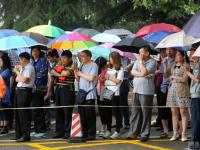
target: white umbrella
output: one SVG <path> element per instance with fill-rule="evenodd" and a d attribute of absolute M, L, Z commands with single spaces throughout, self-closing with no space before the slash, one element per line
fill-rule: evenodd
<path fill-rule="evenodd" d="M 192 58 L 196 57 L 200 57 L 200 45 L 196 50 L 192 56 Z"/>
<path fill-rule="evenodd" d="M 200 41 L 200 39 L 196 39 L 192 37 L 189 37 L 185 35 L 184 31 L 180 31 L 182 32 L 178 32 L 170 35 L 164 38 L 156 47 L 157 48 L 163 48 L 178 47 L 182 47 L 189 46 Z"/>
<path fill-rule="evenodd" d="M 93 40 L 97 42 L 106 43 L 119 43 L 117 42 L 121 41 L 120 37 L 116 35 L 112 34 L 102 33 L 100 33 L 92 37 Z"/>

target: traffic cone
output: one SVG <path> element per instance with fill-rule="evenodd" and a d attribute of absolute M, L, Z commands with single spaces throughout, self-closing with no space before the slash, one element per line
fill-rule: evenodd
<path fill-rule="evenodd" d="M 72 120 L 71 131 L 71 135 L 69 140 L 67 141 L 70 143 L 77 143 L 86 142 L 86 141 L 84 138 L 83 140 L 81 127 L 80 114 L 78 113 L 73 113 L 72 116 Z"/>

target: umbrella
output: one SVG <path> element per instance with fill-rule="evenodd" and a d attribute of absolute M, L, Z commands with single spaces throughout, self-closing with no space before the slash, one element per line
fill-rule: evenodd
<path fill-rule="evenodd" d="M 200 45 L 196 50 L 192 56 L 192 58 L 196 57 L 200 57 Z"/>
<path fill-rule="evenodd" d="M 33 39 L 39 43 L 46 45 L 49 43 L 49 39 L 42 35 L 38 33 L 30 32 L 21 32 L 23 33 L 18 33 L 18 35 L 21 35 L 29 37 Z"/>
<path fill-rule="evenodd" d="M 11 36 L 7 37 L 0 39 L 0 50 L 7 50 L 21 48 L 36 46 L 44 46 L 44 47 L 46 46 L 42 44 L 37 42 L 31 38 L 24 36 Z"/>
<path fill-rule="evenodd" d="M 114 34 L 120 37 L 120 38 L 124 38 L 129 35 L 130 35 L 134 34 L 128 30 L 124 29 L 108 29 L 110 30 L 106 30 L 102 33 L 113 34 Z"/>
<path fill-rule="evenodd" d="M 98 31 L 94 29 L 84 28 L 78 28 L 72 31 L 74 32 L 81 33 L 87 35 L 87 36 L 92 37 L 100 33 L 99 31 L 98 33 Z"/>
<path fill-rule="evenodd" d="M 73 50 L 83 48 L 88 48 L 94 46 L 96 46 L 96 43 L 89 37 L 83 34 L 77 33 L 68 33 L 70 34 L 65 34 L 53 40 L 47 45 L 49 48 L 53 48 L 61 50 L 64 49 L 68 49 Z"/>
<path fill-rule="evenodd" d="M 164 38 L 156 47 L 157 48 L 165 48 L 176 47 L 174 48 L 179 47 L 183 47 L 191 45 L 194 43 L 198 42 L 199 40 L 200 39 L 196 39 L 192 37 L 186 37 L 185 33 L 183 32 L 185 31 L 180 31 L 182 32 L 174 33 Z"/>
<path fill-rule="evenodd" d="M 53 26 L 49 23 L 48 25 L 41 25 L 35 26 L 27 30 L 27 32 L 33 32 L 41 34 L 47 37 L 55 38 L 60 36 L 61 35 L 65 33 L 65 31 L 60 28 L 59 28 L 55 26 Z"/>
<path fill-rule="evenodd" d="M 122 40 L 119 38 L 119 36 L 113 34 L 101 33 L 99 34 L 98 34 L 92 37 L 93 40 L 97 42 L 106 43 L 117 43 Z"/>
<path fill-rule="evenodd" d="M 200 38 L 200 31 L 199 29 L 200 25 L 199 27 L 200 23 L 200 11 L 196 13 L 188 22 L 184 27 L 185 28 L 183 28 L 187 36 L 194 36 L 192 37 Z"/>
<path fill-rule="evenodd" d="M 0 29 L 0 39 L 8 36 L 13 36 L 17 34 L 18 32 L 16 30 L 6 29 Z"/>
<path fill-rule="evenodd" d="M 143 37 L 148 34 L 152 32 L 159 31 L 174 32 L 178 32 L 182 30 L 178 27 L 174 25 L 170 24 L 162 23 L 158 23 L 160 24 L 153 24 L 146 26 L 142 27 L 136 34 L 136 37 Z"/>
<path fill-rule="evenodd" d="M 139 53 L 139 49 L 146 46 L 150 47 L 151 49 L 150 53 L 152 54 L 156 54 L 158 53 L 155 49 L 154 51 L 154 46 L 150 43 L 144 40 L 145 39 L 137 38 L 127 38 L 123 39 L 112 47 L 118 49 L 122 51 L 135 53 Z"/>
<path fill-rule="evenodd" d="M 99 57 L 103 57 L 107 59 L 108 60 L 109 60 L 109 56 L 111 52 L 115 51 L 119 53 L 121 56 L 128 57 L 130 59 L 135 59 L 135 57 L 133 53 L 125 52 L 123 52 L 119 50 L 114 48 L 106 47 L 106 45 L 103 45 L 102 43 L 102 45 L 91 47 L 88 49 L 92 54 L 92 58 L 95 59 L 97 59 Z M 78 50 L 72 51 L 73 55 L 76 55 L 85 49 L 82 49 Z"/>
<path fill-rule="evenodd" d="M 142 38 L 145 40 L 149 42 L 157 44 L 163 39 L 167 36 L 173 33 L 170 32 L 158 31 L 154 32 L 152 32 L 147 35 L 144 37 Z"/>
<path fill-rule="evenodd" d="M 118 50 L 120 49 L 113 48 L 111 48 L 115 45 L 111 43 L 106 43 L 99 46 L 101 46 L 106 47 L 111 49 L 111 51 L 115 51 L 119 53 L 121 56 L 126 57 L 130 59 L 135 59 L 135 55 L 133 53 L 129 52 L 125 52 Z"/>

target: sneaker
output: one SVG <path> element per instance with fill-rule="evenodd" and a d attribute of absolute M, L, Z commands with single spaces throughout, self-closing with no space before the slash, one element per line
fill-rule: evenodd
<path fill-rule="evenodd" d="M 175 141 L 179 139 L 180 137 L 178 133 L 174 133 L 171 139 L 169 140 L 171 141 Z"/>
<path fill-rule="evenodd" d="M 119 133 L 115 131 L 113 135 L 109 137 L 112 139 L 119 139 L 120 135 Z"/>
<path fill-rule="evenodd" d="M 34 137 L 37 138 L 41 138 L 45 137 L 46 133 L 35 133 Z"/>
<path fill-rule="evenodd" d="M 141 137 L 140 140 L 140 142 L 146 142 L 150 139 L 147 137 Z"/>
<path fill-rule="evenodd" d="M 181 137 L 181 141 L 184 142 L 188 141 L 187 136 L 184 132 Z"/>
<path fill-rule="evenodd" d="M 30 136 L 33 137 L 36 133 L 37 132 L 31 132 Z"/>
<path fill-rule="evenodd" d="M 111 136 L 111 132 L 107 130 L 103 136 L 103 138 L 107 139 Z"/>

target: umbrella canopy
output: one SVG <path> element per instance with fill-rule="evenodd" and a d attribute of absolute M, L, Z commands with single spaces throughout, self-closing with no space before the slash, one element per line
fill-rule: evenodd
<path fill-rule="evenodd" d="M 27 30 L 27 32 L 33 32 L 38 33 L 44 36 L 54 38 L 58 37 L 66 32 L 60 28 L 56 27 L 57 26 L 47 25 L 37 25 L 39 26 L 35 26 Z"/>
<path fill-rule="evenodd" d="M 178 32 L 182 30 L 178 27 L 174 25 L 170 24 L 162 23 L 158 23 L 160 24 L 153 24 L 146 26 L 142 27 L 136 34 L 136 37 L 143 37 L 148 34 L 152 32 L 159 31 L 174 32 Z"/>
<path fill-rule="evenodd" d="M 121 41 L 120 37 L 116 35 L 113 34 L 101 33 L 99 34 L 98 34 L 92 37 L 93 40 L 97 42 L 106 43 L 119 43 L 117 42 Z"/>
<path fill-rule="evenodd" d="M 94 29 L 84 28 L 78 28 L 72 31 L 74 32 L 81 33 L 87 35 L 87 36 L 92 37 L 100 33 L 99 31 L 98 33 L 98 31 Z"/>
<path fill-rule="evenodd" d="M 44 46 L 45 48 L 45 45 L 44 45 L 40 43 L 39 43 L 31 38 L 24 36 L 10 36 L 8 37 L 7 37 L 0 39 L 0 50 L 7 50 L 21 48 L 36 46 Z"/>
<path fill-rule="evenodd" d="M 0 39 L 8 36 L 13 36 L 17 34 L 18 32 L 16 30 L 6 29 L 0 29 Z"/>
<path fill-rule="evenodd" d="M 65 34 L 53 40 L 47 45 L 49 48 L 53 48 L 61 50 L 64 49 L 68 49 L 73 50 L 83 48 L 88 48 L 94 46 L 96 46 L 96 43 L 89 37 L 83 34 L 77 33 L 68 33 L 70 34 Z"/>
<path fill-rule="evenodd" d="M 30 32 L 21 32 L 23 33 L 18 33 L 18 35 L 21 35 L 29 37 L 33 39 L 39 43 L 46 45 L 49 43 L 49 39 L 42 35 L 38 33 Z"/>
<path fill-rule="evenodd" d="M 124 38 L 129 35 L 130 35 L 134 34 L 128 30 L 124 29 L 108 29 L 110 30 L 106 30 L 102 33 L 113 34 L 114 34 L 120 37 L 120 38 Z"/>
<path fill-rule="evenodd" d="M 125 52 L 118 50 L 120 49 L 113 48 L 111 48 L 115 45 L 111 43 L 106 43 L 99 46 L 101 46 L 106 47 L 111 49 L 111 51 L 115 51 L 119 53 L 121 56 L 126 57 L 130 59 L 135 59 L 135 55 L 133 53 L 129 52 Z"/>
<path fill-rule="evenodd" d="M 194 43 L 195 43 L 199 41 L 199 39 L 196 39 L 192 37 L 186 37 L 186 35 L 185 35 L 184 31 L 180 31 L 182 32 L 175 33 L 168 36 L 163 39 L 156 47 L 157 48 L 163 48 L 178 47 L 183 47 L 191 45 Z"/>
<path fill-rule="evenodd" d="M 158 53 L 155 49 L 154 51 L 154 46 L 150 43 L 144 40 L 145 39 L 137 38 L 126 38 L 124 39 L 123 39 L 118 43 L 113 46 L 113 48 L 114 48 L 118 49 L 122 51 L 135 53 L 139 53 L 139 49 L 146 46 L 150 47 L 151 49 L 150 53 L 152 54 L 156 54 Z"/>
<path fill-rule="evenodd" d="M 149 34 L 142 38 L 145 40 L 149 42 L 157 44 L 163 39 L 167 36 L 173 33 L 170 32 L 158 31 L 154 32 L 153 32 Z"/>
<path fill-rule="evenodd" d="M 99 57 L 103 57 L 108 60 L 109 60 L 109 56 L 111 52 L 115 51 L 119 53 L 121 56 L 128 57 L 130 59 L 135 59 L 135 57 L 133 53 L 125 52 L 123 52 L 117 49 L 113 48 L 107 47 L 102 44 L 102 45 L 91 47 L 88 49 L 92 54 L 92 57 L 93 59 L 97 59 Z M 79 53 L 85 49 L 82 49 L 73 51 L 71 52 L 75 55 Z"/>
<path fill-rule="evenodd" d="M 199 27 L 200 23 L 200 11 L 196 13 L 188 22 L 184 27 L 185 28 L 183 28 L 187 36 L 194 36 L 192 37 L 200 38 L 200 31 L 199 29 L 200 25 Z"/>
<path fill-rule="evenodd" d="M 200 57 L 200 45 L 196 50 L 192 56 L 192 58 L 196 57 Z"/>

